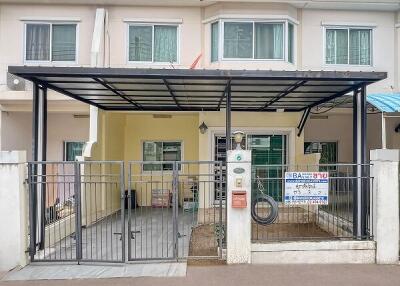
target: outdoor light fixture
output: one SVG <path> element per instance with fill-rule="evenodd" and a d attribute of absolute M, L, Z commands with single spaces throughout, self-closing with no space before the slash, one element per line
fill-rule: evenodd
<path fill-rule="evenodd" d="M 234 135 L 234 140 L 236 144 L 236 148 L 237 150 L 241 150 L 241 143 L 244 136 L 244 132 L 242 131 L 236 131 L 232 134 Z"/>
<path fill-rule="evenodd" d="M 201 134 L 205 134 L 208 128 L 208 127 L 204 122 L 204 120 L 201 125 L 200 124 L 199 129 Z"/>

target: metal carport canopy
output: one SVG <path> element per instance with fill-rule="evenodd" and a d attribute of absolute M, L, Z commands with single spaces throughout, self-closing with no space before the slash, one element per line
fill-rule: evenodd
<path fill-rule="evenodd" d="M 226 94 L 230 93 L 231 111 L 251 111 L 256 112 L 281 110 L 297 112 L 321 105 L 362 87 L 386 78 L 387 72 L 311 71 L 274 71 L 258 70 L 160 69 L 124 68 L 56 67 L 9 66 L 8 72 L 78 100 L 98 107 L 104 110 L 122 111 L 126 110 L 139 111 L 216 111 L 226 107 Z"/>

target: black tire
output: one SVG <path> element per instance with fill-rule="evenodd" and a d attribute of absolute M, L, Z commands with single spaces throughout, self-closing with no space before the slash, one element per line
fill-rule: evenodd
<path fill-rule="evenodd" d="M 254 221 L 262 225 L 267 225 L 271 224 L 275 221 L 278 216 L 278 204 L 272 197 L 267 195 L 262 194 L 257 196 L 253 201 L 252 199 L 251 208 L 251 215 Z M 259 216 L 256 212 L 256 207 L 258 203 L 263 202 L 264 202 L 268 203 L 271 207 L 271 211 L 268 217 L 264 218 Z"/>

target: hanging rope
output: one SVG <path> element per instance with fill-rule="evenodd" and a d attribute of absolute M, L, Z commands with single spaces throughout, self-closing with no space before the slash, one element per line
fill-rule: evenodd
<path fill-rule="evenodd" d="M 266 225 L 272 224 L 276 219 L 278 216 L 278 203 L 270 196 L 264 193 L 264 186 L 261 181 L 259 176 L 257 176 L 257 188 L 259 192 L 256 196 L 252 201 L 251 206 L 251 215 L 254 221 L 255 221 L 259 224 Z M 264 217 L 260 216 L 257 212 L 257 204 L 259 203 L 265 203 L 269 204 L 270 208 L 270 212 L 268 216 Z"/>

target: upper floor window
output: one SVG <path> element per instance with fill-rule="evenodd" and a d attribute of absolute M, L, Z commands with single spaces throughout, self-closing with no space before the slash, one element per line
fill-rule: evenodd
<path fill-rule="evenodd" d="M 369 28 L 326 28 L 325 41 L 325 60 L 326 64 L 362 65 L 366 65 L 368 66 L 372 64 L 372 30 Z"/>
<path fill-rule="evenodd" d="M 148 62 L 171 63 L 177 62 L 178 54 L 178 25 L 144 25 L 146 24 L 134 25 L 132 23 L 129 27 L 128 60 L 132 62 Z"/>
<path fill-rule="evenodd" d="M 223 59 L 245 59 L 278 60 L 286 60 L 292 63 L 294 62 L 294 25 L 288 21 L 276 22 L 227 21 L 216 22 L 211 24 L 211 61 L 217 61 L 220 57 Z M 219 47 L 222 46 L 222 55 L 219 55 Z M 224 36 L 219 37 L 220 31 Z M 219 29 L 219 25 L 222 25 L 222 29 Z"/>
<path fill-rule="evenodd" d="M 219 32 L 219 22 L 215 22 L 211 24 L 211 62 L 213 62 L 218 61 L 219 43 L 218 44 Z"/>
<path fill-rule="evenodd" d="M 77 24 L 51 23 L 26 23 L 25 28 L 25 62 L 76 62 L 77 46 Z"/>

